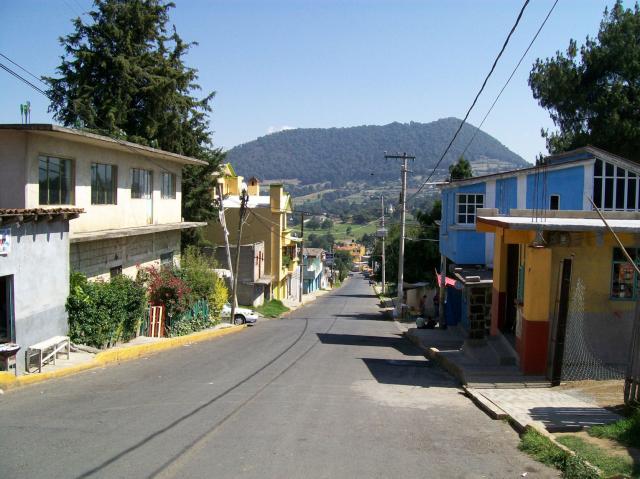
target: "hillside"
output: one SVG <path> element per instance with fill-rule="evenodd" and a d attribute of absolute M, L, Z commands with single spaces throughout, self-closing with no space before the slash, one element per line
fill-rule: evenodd
<path fill-rule="evenodd" d="M 238 173 L 247 176 L 256 176 L 262 180 L 277 179 L 298 179 L 302 185 L 330 182 L 332 186 L 339 187 L 350 181 L 364 181 L 368 183 L 378 183 L 397 178 L 399 174 L 398 165 L 385 164 L 384 152 L 405 152 L 416 156 L 416 161 L 410 166 L 413 180 L 429 173 L 448 144 L 461 120 L 454 118 L 447 118 L 428 123 L 393 123 L 381 126 L 370 125 L 344 128 L 328 128 L 294 129 L 267 135 L 229 150 L 227 157 Z M 476 171 L 484 173 L 521 167 L 529 165 L 524 160 L 487 133 L 480 131 L 465 155 Z M 450 164 L 458 159 L 464 148 L 476 130 L 473 126 L 465 125 L 455 143 L 441 165 L 438 177 L 442 178 Z"/>

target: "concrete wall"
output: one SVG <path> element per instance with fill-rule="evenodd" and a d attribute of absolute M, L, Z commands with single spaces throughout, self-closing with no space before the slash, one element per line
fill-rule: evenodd
<path fill-rule="evenodd" d="M 0 163 L 11 168 L 12 175 L 0 175 L 0 192 L 0 207 L 21 207 L 32 208 L 39 207 L 39 190 L 38 175 L 39 157 L 43 155 L 72 159 L 74 171 L 74 206 L 84 208 L 86 213 L 71 223 L 71 232 L 84 232 L 146 225 L 150 200 L 131 198 L 131 168 L 139 168 L 153 171 L 152 224 L 175 223 L 181 221 L 181 173 L 182 165 L 162 160 L 151 160 L 134 153 L 122 152 L 87 144 L 67 140 L 42 133 L 5 131 L 0 133 Z M 91 205 L 91 167 L 92 163 L 112 164 L 117 166 L 117 205 Z M 161 199 L 161 175 L 163 171 L 176 174 L 176 199 Z M 26 174 L 20 174 L 21 167 L 16 162 L 18 157 Z"/>
<path fill-rule="evenodd" d="M 122 265 L 123 273 L 135 278 L 139 267 L 153 266 L 160 267 L 160 254 L 173 252 L 174 263 L 179 265 L 180 253 L 180 231 L 170 231 L 158 233 L 132 236 L 106 240 L 90 241 L 71 244 L 70 253 L 71 269 L 82 273 L 93 279 L 110 279 L 110 269 Z"/>
<path fill-rule="evenodd" d="M 24 371 L 24 353 L 27 347 L 56 335 L 68 335 L 68 325 L 65 304 L 69 291 L 69 242 L 68 231 L 69 225 L 67 221 L 28 222 L 19 227 L 14 224 L 11 228 L 12 243 L 11 252 L 6 256 L 0 256 L 0 276 L 13 275 L 14 300 L 15 340 L 21 347 L 17 359 L 18 373 Z"/>
<path fill-rule="evenodd" d="M 26 166 L 24 161 L 27 145 L 27 137 L 26 133 L 17 133 L 6 131 L 0 131 L 0 208 L 23 208 L 25 204 Z"/>

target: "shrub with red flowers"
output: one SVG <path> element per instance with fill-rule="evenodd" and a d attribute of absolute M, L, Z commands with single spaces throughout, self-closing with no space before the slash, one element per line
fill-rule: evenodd
<path fill-rule="evenodd" d="M 184 281 L 176 275 L 174 269 L 157 269 L 153 267 L 144 268 L 139 271 L 139 277 L 147 284 L 149 300 L 152 305 L 164 305 L 167 317 L 171 319 L 185 312 L 189 307 L 190 289 Z"/>

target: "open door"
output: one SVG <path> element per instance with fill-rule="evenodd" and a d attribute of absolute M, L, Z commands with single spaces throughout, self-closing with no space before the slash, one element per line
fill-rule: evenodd
<path fill-rule="evenodd" d="M 504 315 L 500 320 L 499 328 L 502 334 L 513 344 L 515 344 L 515 330 L 517 314 L 517 307 L 516 302 L 518 289 L 519 275 L 519 245 L 512 244 L 507 246 L 507 286 L 506 290 Z"/>
<path fill-rule="evenodd" d="M 564 259 L 561 264 L 560 280 L 558 287 L 558 307 L 552 334 L 550 351 L 551 357 L 551 369 L 550 378 L 553 386 L 560 385 L 562 375 L 562 367 L 566 334 L 566 330 L 571 282 L 572 263 L 572 259 Z"/>

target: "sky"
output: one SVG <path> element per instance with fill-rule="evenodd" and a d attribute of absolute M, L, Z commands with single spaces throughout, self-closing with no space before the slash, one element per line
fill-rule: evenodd
<path fill-rule="evenodd" d="M 451 116 L 463 118 L 515 20 L 523 2 L 517 0 L 176 0 L 170 18 L 183 40 L 197 42 L 186 58 L 187 65 L 198 70 L 202 94 L 216 91 L 210 122 L 215 145 L 226 149 L 286 128 L 343 127 L 416 121 L 424 123 Z M 526 81 L 535 58 L 546 58 L 566 49 L 572 37 L 582 44 L 587 36 L 596 36 L 604 9 L 614 1 L 559 0 L 554 12 L 482 128 L 529 162 L 546 149 L 539 130 L 554 127 L 547 112 L 537 104 Z M 57 38 L 72 32 L 71 19 L 80 15 L 87 21 L 92 0 L 1 0 L 0 52 L 37 76 L 55 76 L 63 51 Z M 468 121 L 478 125 L 552 6 L 554 0 L 532 0 Z M 32 105 L 31 123 L 55 122 L 48 111 L 48 99 L 0 69 L 0 123 L 20 123 L 19 105 L 29 99 Z M 1 62 L 27 75 L 1 57 Z"/>

